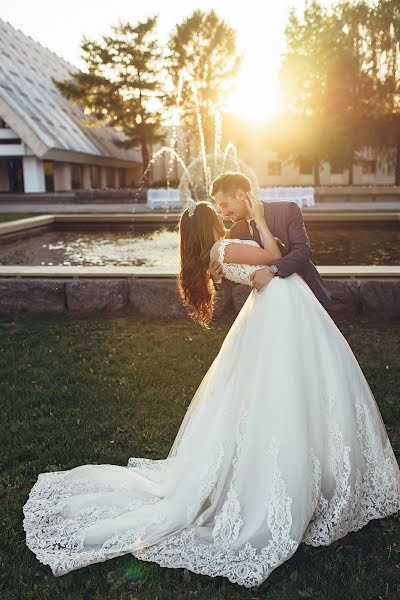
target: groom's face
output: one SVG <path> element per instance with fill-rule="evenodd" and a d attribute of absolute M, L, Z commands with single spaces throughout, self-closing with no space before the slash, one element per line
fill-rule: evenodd
<path fill-rule="evenodd" d="M 238 188 L 236 191 L 228 192 L 219 191 L 215 194 L 214 199 L 215 202 L 219 208 L 224 218 L 227 218 L 235 222 L 240 220 L 246 218 L 246 213 L 247 211 L 245 201 L 245 192 Z"/>

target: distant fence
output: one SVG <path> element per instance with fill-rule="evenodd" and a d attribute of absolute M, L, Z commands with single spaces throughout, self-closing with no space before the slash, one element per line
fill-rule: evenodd
<path fill-rule="evenodd" d="M 265 188 L 261 188 L 259 196 L 261 200 L 270 201 L 294 201 L 301 207 L 305 206 L 309 207 L 315 205 L 315 197 L 314 188 L 310 187 L 267 187 Z"/>
<path fill-rule="evenodd" d="M 149 190 L 145 188 L 128 188 L 124 189 L 106 189 L 74 190 L 66 192 L 20 193 L 0 192 L 0 203 L 30 204 L 41 203 L 109 203 L 146 204 Z M 298 191 L 292 193 L 301 195 L 307 194 L 307 190 L 312 190 L 309 197 L 313 195 L 316 203 L 333 202 L 350 202 L 400 201 L 400 186 L 388 185 L 355 185 L 351 186 L 335 185 L 319 186 L 274 186 L 261 188 L 262 199 L 273 200 L 273 193 L 279 200 L 279 190 L 291 189 Z M 170 194 L 178 194 L 178 188 L 169 188 Z M 302 205 L 307 206 L 307 202 Z"/>

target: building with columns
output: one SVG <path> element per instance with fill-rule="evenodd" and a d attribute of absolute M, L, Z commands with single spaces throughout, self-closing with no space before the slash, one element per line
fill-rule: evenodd
<path fill-rule="evenodd" d="M 8 23 L 0 20 L 0 192 L 65 192 L 82 189 L 116 189 L 141 185 L 142 161 L 140 149 L 120 149 L 113 141 L 119 133 L 105 127 L 85 126 L 83 110 L 69 101 L 58 91 L 52 80 L 67 79 L 76 68 Z M 260 186 L 299 185 L 312 186 L 314 182 L 313 164 L 305 158 L 296 166 L 289 162 L 284 162 L 270 149 L 265 147 L 260 137 L 250 130 L 237 146 L 238 156 L 248 164 L 256 173 Z M 360 149 L 358 160 L 354 163 L 352 176 L 354 185 L 377 184 L 394 184 L 394 166 L 378 159 L 378 153 L 372 148 Z M 150 167 L 150 181 L 162 185 L 169 179 L 177 181 L 183 173 L 182 166 L 175 161 L 171 163 L 169 153 L 163 153 Z M 177 126 L 175 147 L 186 166 L 199 154 L 197 136 Z M 340 170 L 326 162 L 320 168 L 320 185 L 346 185 L 350 179 L 348 169 Z M 173 136 L 173 127 L 165 126 L 166 146 Z M 150 156 L 163 146 L 161 142 L 149 146 Z"/>
<path fill-rule="evenodd" d="M 70 77 L 69 72 L 77 71 L 75 67 L 6 22 L 0 20 L 0 192 L 38 192 L 67 191 L 79 189 L 134 187 L 139 184 L 141 173 L 141 155 L 139 150 L 118 148 L 113 141 L 118 133 L 106 127 L 88 127 L 83 122 L 83 110 L 62 96 L 53 83 L 52 78 L 60 80 Z"/>

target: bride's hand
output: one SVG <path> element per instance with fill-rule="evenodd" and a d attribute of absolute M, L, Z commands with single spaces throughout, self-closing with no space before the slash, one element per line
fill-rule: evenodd
<path fill-rule="evenodd" d="M 245 202 L 249 213 L 256 223 L 258 223 L 265 220 L 264 206 L 262 201 L 257 199 L 252 192 L 246 192 Z"/>

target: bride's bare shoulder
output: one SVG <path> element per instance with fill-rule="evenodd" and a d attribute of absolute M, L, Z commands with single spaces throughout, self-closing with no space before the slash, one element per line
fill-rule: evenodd
<path fill-rule="evenodd" d="M 225 247 L 232 243 L 235 244 L 249 243 L 254 243 L 258 246 L 257 242 L 253 240 L 242 240 L 239 238 L 229 238 L 225 237 L 218 240 L 214 243 L 210 251 L 210 259 L 215 259 L 221 262 L 223 257 L 225 253 L 224 251 Z"/>
<path fill-rule="evenodd" d="M 220 260 L 221 251 L 223 250 L 224 246 L 233 241 L 232 239 L 228 238 L 220 238 L 220 239 L 216 241 L 213 245 L 210 250 L 210 258 L 213 259 Z"/>

